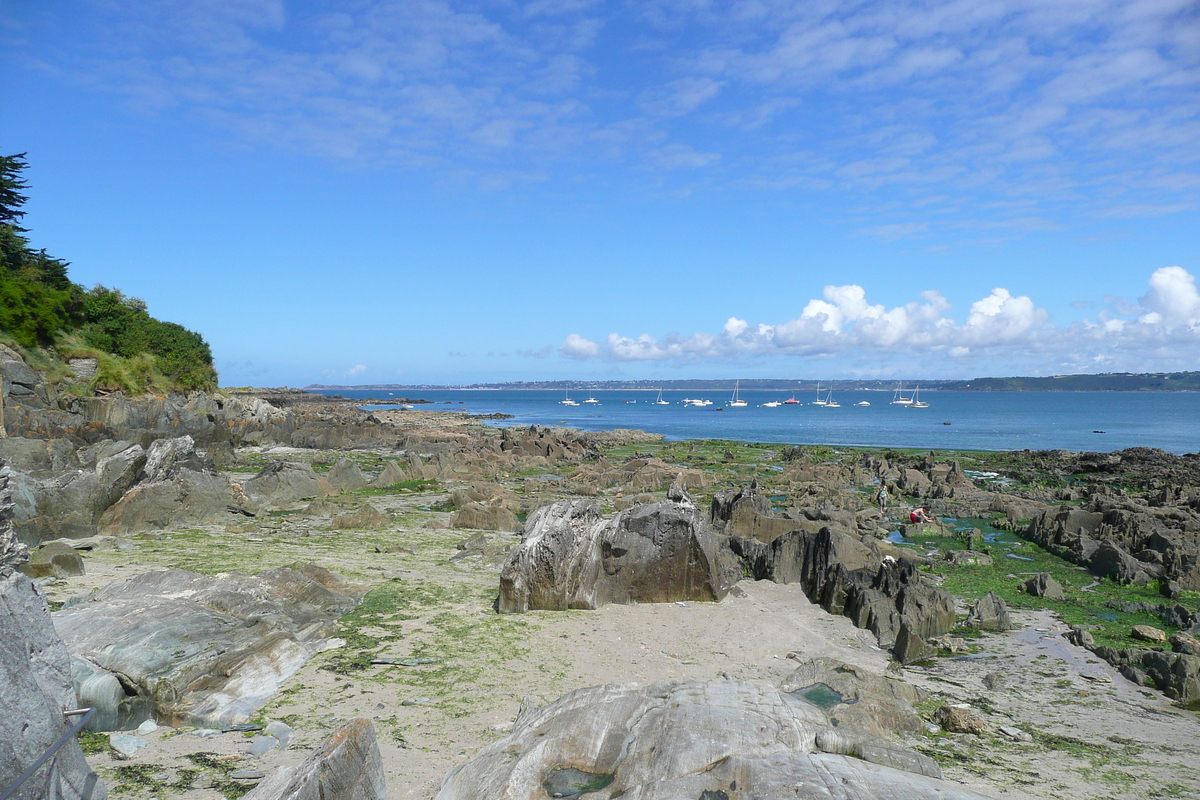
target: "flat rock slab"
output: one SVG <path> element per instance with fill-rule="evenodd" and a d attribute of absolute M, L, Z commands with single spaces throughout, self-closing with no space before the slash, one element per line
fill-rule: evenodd
<path fill-rule="evenodd" d="M 820 751 L 820 739 L 832 739 L 845 748 L 847 732 L 831 728 L 822 710 L 758 681 L 666 681 L 643 688 L 603 686 L 578 690 L 543 708 L 523 709 L 511 734 L 481 750 L 477 756 L 447 773 L 436 800 L 476 800 L 485 796 L 518 800 L 587 795 L 595 800 L 655 800 L 734 797 L 823 798 L 842 800 L 980 800 L 984 797 L 938 779 L 875 764 L 859 758 Z M 852 748 L 868 756 L 870 748 Z"/>
<path fill-rule="evenodd" d="M 339 617 L 358 605 L 362 588 L 346 585 L 325 569 L 300 564 L 266 571 L 258 576 L 229 573 L 210 577 L 180 570 L 155 571 L 109 585 L 82 600 L 72 600 L 55 616 L 55 625 L 73 656 L 72 676 L 82 704 L 98 707 L 92 726 L 100 731 L 130 729 L 149 716 L 167 723 L 219 728 L 243 722 L 314 654 L 325 648 Z"/>

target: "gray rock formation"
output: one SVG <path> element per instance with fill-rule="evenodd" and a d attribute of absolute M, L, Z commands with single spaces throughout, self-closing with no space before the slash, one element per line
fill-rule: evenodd
<path fill-rule="evenodd" d="M 779 536 L 801 527 L 795 520 L 773 513 L 769 499 L 759 491 L 756 484 L 738 489 L 727 489 L 715 494 L 710 507 L 710 521 L 727 536 L 736 536 L 768 542 L 774 541 Z"/>
<path fill-rule="evenodd" d="M 70 729 L 76 719 L 64 717 L 63 712 L 79 707 L 71 680 L 71 662 L 67 649 L 53 627 L 44 596 L 30 579 L 0 565 L 0 687 L 0 790 L 9 788 L 17 778 Z M 66 800 L 104 800 L 107 794 L 104 784 L 88 767 L 77 739 L 71 739 L 61 748 L 51 764 L 38 771 L 12 796 L 15 800 L 40 800 L 45 797 Z"/>
<path fill-rule="evenodd" d="M 121 498 L 141 477 L 147 454 L 140 446 L 126 443 L 126 447 L 102 458 L 91 468 L 70 470 L 51 478 L 39 479 L 24 473 L 10 471 L 14 505 L 14 523 L 18 536 L 28 544 L 61 537 L 85 537 L 96 533 L 99 520 L 104 511 Z"/>
<path fill-rule="evenodd" d="M 274 693 L 279 685 L 324 647 L 336 627 L 336 619 L 356 605 L 362 589 L 345 585 L 328 571 L 311 565 L 295 565 L 250 576 L 232 572 L 211 578 L 176 569 L 146 573 L 68 602 L 55 616 L 55 625 L 74 657 L 72 673 L 82 703 L 98 707 L 92 729 L 128 730 L 150 716 L 163 723 L 219 727 L 246 721 L 251 713 Z"/>
<path fill-rule="evenodd" d="M 619 487 L 631 492 L 667 489 L 674 481 L 689 489 L 702 489 L 708 485 L 710 479 L 703 471 L 692 469 L 683 470 L 654 457 L 643 458 L 634 457 L 619 465 L 614 465 L 602 458 L 583 464 L 570 476 L 573 481 L 594 487 Z"/>
<path fill-rule="evenodd" d="M 522 530 L 522 525 L 518 517 L 509 509 L 498 503 L 468 502 L 457 509 L 451 518 L 450 527 L 457 529 L 470 529 L 517 532 Z"/>
<path fill-rule="evenodd" d="M 9 478 L 0 461 L 0 571 L 15 569 L 29 560 L 29 554 L 28 547 L 18 539 L 12 527 L 13 505 L 8 484 Z"/>
<path fill-rule="evenodd" d="M 309 464 L 302 462 L 293 462 L 271 461 L 254 477 L 244 483 L 245 492 L 260 505 L 265 506 L 287 505 L 304 499 L 315 498 L 335 494 L 334 490 L 327 480 L 313 471 Z"/>
<path fill-rule="evenodd" d="M 535 510 L 527 520 L 522 541 L 509 556 L 501 571 L 499 609 L 503 613 L 521 613 L 533 609 L 596 608 L 607 603 L 662 602 L 689 600 L 719 600 L 728 592 L 728 584 L 718 564 L 721 547 L 703 512 L 678 488 L 671 499 L 628 509 L 611 516 L 603 516 L 594 504 L 580 500 L 561 501 Z"/>
<path fill-rule="evenodd" d="M 924 723 L 914 706 L 926 698 L 923 692 L 899 678 L 877 674 L 832 658 L 818 658 L 801 663 L 780 685 L 781 691 L 822 708 L 834 727 L 853 730 L 883 738 L 899 733 L 921 733 L 925 730 Z"/>
<path fill-rule="evenodd" d="M 921 659 L 936 651 L 926 644 L 927 640 L 952 630 L 956 621 L 952 596 L 935 586 L 917 570 L 913 563 L 876 555 L 875 551 L 850 536 L 824 528 L 818 532 L 792 531 L 768 543 L 734 537 L 728 539 L 729 549 L 741 563 L 741 570 L 758 580 L 766 579 L 781 583 L 799 583 L 808 598 L 832 613 L 848 616 L 858 627 L 869 629 L 876 635 L 881 647 L 894 650 L 899 642 L 906 662 Z"/>
<path fill-rule="evenodd" d="M 969 627 L 981 630 L 1001 632 L 1009 630 L 1013 627 L 1005 601 L 993 592 L 990 591 L 971 607 L 965 624 Z"/>
<path fill-rule="evenodd" d="M 303 762 L 294 767 L 284 767 L 274 772 L 245 796 L 245 800 L 387 800 L 382 762 L 373 725 L 368 719 L 356 718 L 335 729 Z"/>
<path fill-rule="evenodd" d="M 30 556 L 29 561 L 20 567 L 21 571 L 31 578 L 46 577 L 56 577 L 61 578 L 84 575 L 84 562 L 76 550 L 60 541 L 55 541 L 43 545 L 35 549 Z"/>
<path fill-rule="evenodd" d="M 331 527 L 335 530 L 351 529 L 356 530 L 377 530 L 385 528 L 392 524 L 392 519 L 369 504 L 364 506 L 356 512 L 333 517 Z"/>
<path fill-rule="evenodd" d="M 4 345 L 0 345 L 0 391 L 6 395 L 5 399 L 20 402 L 24 400 L 40 404 L 48 402 L 49 396 L 44 382 L 40 374 L 27 365 L 19 353 Z"/>
<path fill-rule="evenodd" d="M 641 689 L 606 685 L 576 691 L 543 708 L 523 708 L 512 733 L 480 751 L 474 758 L 447 773 L 436 800 L 472 800 L 503 797 L 517 800 L 590 794 L 598 800 L 663 800 L 679 798 L 826 798 L 844 800 L 914 800 L 935 797 L 945 800 L 979 800 L 981 796 L 931 777 L 871 763 L 864 756 L 896 762 L 907 752 L 914 767 L 925 767 L 928 758 L 882 743 L 855 742 L 853 733 L 832 728 L 819 708 L 760 682 L 660 682 Z M 853 749 L 860 757 L 840 754 Z"/>
<path fill-rule="evenodd" d="M 1111 496 L 1097 486 L 1085 509 L 1063 506 L 1048 509 L 1035 518 L 1024 535 L 1048 549 L 1090 569 L 1098 575 L 1121 582 L 1142 585 L 1155 578 L 1174 580 L 1183 589 L 1200 590 L 1200 504 L 1186 486 L 1167 485 L 1146 503 L 1121 496 Z M 1156 457 L 1173 464 L 1171 477 L 1195 485 L 1194 470 L 1185 459 L 1159 452 Z M 1119 462 L 1138 456 L 1152 457 L 1154 452 L 1135 453 L 1144 447 L 1111 454 L 1083 454 L 1079 456 L 1102 456 Z M 1114 469 L 1115 464 L 1106 464 L 1105 469 Z"/>
<path fill-rule="evenodd" d="M 1024 592 L 1033 596 L 1052 600 L 1065 601 L 1066 597 L 1062 585 L 1048 573 L 1042 572 L 1037 574 L 1023 583 L 1020 588 Z"/>
<path fill-rule="evenodd" d="M 351 459 L 343 457 L 338 460 L 324 476 L 334 490 L 348 492 L 363 488 L 368 485 L 368 479 L 359 466 Z"/>
<path fill-rule="evenodd" d="M 181 526 L 227 522 L 237 516 L 252 513 L 246 508 L 252 504 L 248 496 L 214 469 L 210 460 L 197 451 L 190 435 L 176 438 L 153 441 L 147 453 L 140 481 L 104 511 L 99 520 L 99 529 L 108 535 L 116 535 Z"/>

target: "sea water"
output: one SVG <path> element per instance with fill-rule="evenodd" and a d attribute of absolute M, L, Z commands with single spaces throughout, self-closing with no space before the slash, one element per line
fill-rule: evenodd
<path fill-rule="evenodd" d="M 468 411 L 473 414 L 509 414 L 513 418 L 488 422 L 498 426 L 538 424 L 593 430 L 634 428 L 662 434 L 669 439 L 711 438 L 770 443 L 969 450 L 1064 449 L 1074 451 L 1108 451 L 1137 446 L 1154 447 L 1180 454 L 1200 451 L 1200 393 L 1132 392 L 921 392 L 928 409 L 891 405 L 892 392 L 856 391 L 835 396 L 841 408 L 812 406 L 810 396 L 797 396 L 803 404 L 764 408 L 761 403 L 786 400 L 791 394 L 774 391 L 742 391 L 747 408 L 728 408 L 729 392 L 663 392 L 670 405 L 654 405 L 658 392 L 611 390 L 591 392 L 600 404 L 584 404 L 587 391 L 571 391 L 579 406 L 562 406 L 563 391 L 539 390 L 419 390 L 329 391 L 371 405 L 370 399 L 418 398 L 433 402 L 419 409 Z M 683 397 L 710 399 L 714 405 L 703 407 L 683 406 Z M 865 399 L 871 406 L 853 405 Z"/>

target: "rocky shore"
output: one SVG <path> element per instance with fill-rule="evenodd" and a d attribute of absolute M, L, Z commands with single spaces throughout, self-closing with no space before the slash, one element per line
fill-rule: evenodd
<path fill-rule="evenodd" d="M 1101 455 L 1049 452 L 946 454 L 801 448 L 710 441 L 668 442 L 645 432 L 488 427 L 462 413 L 400 408 L 366 412 L 349 402 L 284 391 L 149 398 L 60 398 L 34 369 L 3 355 L 4 437 L 0 439 L 0 607 L 25 639 L 5 642 L 5 694 L 6 718 L 34 734 L 0 731 L 0 767 L 1 789 L 65 730 L 67 705 L 95 707 L 84 736 L 16 796 L 39 797 L 54 782 L 66 797 L 154 796 L 283 798 L 638 797 L 1142 797 L 1200 795 L 1200 642 L 1200 459 L 1139 449 Z M 908 509 L 930 505 L 935 523 L 910 525 Z M 873 495 L 882 484 L 893 501 L 882 511 Z"/>

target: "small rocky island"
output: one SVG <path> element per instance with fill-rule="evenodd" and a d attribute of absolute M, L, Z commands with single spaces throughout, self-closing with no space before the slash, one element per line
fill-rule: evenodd
<path fill-rule="evenodd" d="M 95 708 L 83 731 L 13 797 L 272 798 L 699 798 L 1140 798 L 1200 796 L 1200 458 L 1138 448 L 1114 453 L 938 453 L 697 441 L 669 442 L 646 432 L 489 427 L 460 413 L 405 409 L 363 411 L 350 402 L 284 390 L 89 397 L 63 393 L 15 350 L 0 346 L 3 410 L 0 458 L 1 790 L 71 729 L 73 708 Z M 929 506 L 934 522 L 911 524 L 910 508 Z"/>

